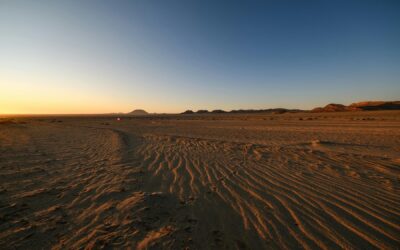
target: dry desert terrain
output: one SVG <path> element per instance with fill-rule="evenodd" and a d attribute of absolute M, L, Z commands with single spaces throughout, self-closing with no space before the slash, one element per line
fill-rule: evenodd
<path fill-rule="evenodd" d="M 175 115 L 132 117 L 123 116 L 119 122 L 115 116 L 66 116 L 4 117 L 0 119 L 0 249 L 250 249 L 400 249 L 400 111 L 366 111 L 361 112 L 261 114 Z"/>

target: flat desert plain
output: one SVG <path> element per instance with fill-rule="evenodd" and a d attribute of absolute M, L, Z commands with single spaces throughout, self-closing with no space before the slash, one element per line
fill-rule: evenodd
<path fill-rule="evenodd" d="M 115 116 L 54 116 L 1 118 L 0 123 L 0 249 L 11 249 L 241 249 L 400 249 L 400 111 L 365 112 L 261 114 L 175 115 L 132 117 L 123 116 L 119 122 Z"/>

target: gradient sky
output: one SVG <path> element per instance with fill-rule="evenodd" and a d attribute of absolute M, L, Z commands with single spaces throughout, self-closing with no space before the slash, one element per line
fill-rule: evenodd
<path fill-rule="evenodd" d="M 167 0 L 119 1 L 36 1 L 0 0 L 0 113 L 93 113 L 126 112 L 139 108 L 152 112 L 181 112 L 187 109 L 211 109 L 265 108 L 282 107 L 307 109 L 333 102 L 347 104 L 355 101 L 372 100 L 398 100 L 400 96 L 400 1 L 369 0 L 269 1 L 171 1 Z"/>

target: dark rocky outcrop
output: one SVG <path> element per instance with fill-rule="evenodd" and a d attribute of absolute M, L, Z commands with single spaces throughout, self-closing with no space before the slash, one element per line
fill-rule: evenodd
<path fill-rule="evenodd" d="M 363 110 L 400 110 L 400 101 L 386 101 L 388 102 L 380 101 L 368 101 L 366 102 L 360 102 L 349 105 L 349 107 L 351 107 Z"/>
<path fill-rule="evenodd" d="M 351 105 L 347 106 L 340 104 L 329 104 L 324 107 L 318 107 L 313 109 L 312 112 L 333 112 L 352 111 L 356 111 L 377 110 L 400 110 L 400 101 L 368 101 L 364 102 L 352 103 Z"/>

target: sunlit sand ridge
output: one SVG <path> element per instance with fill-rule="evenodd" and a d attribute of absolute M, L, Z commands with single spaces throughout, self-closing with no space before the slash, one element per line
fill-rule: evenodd
<path fill-rule="evenodd" d="M 387 112 L 316 114 L 181 116 L 140 118 L 116 120 L 112 118 L 22 118 L 0 123 L 0 248 L 51 248 L 55 249 L 86 248 L 178 249 L 187 247 L 191 249 L 255 249 L 278 248 L 334 249 L 341 248 L 374 249 L 397 249 L 400 244 L 400 112 Z"/>

